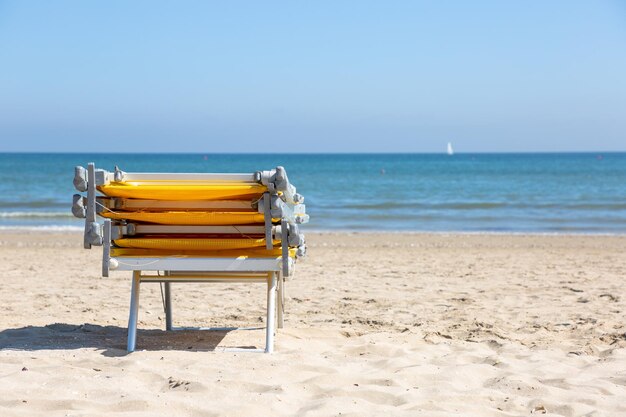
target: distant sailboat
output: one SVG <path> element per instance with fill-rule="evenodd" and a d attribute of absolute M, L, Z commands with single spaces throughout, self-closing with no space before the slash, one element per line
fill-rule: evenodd
<path fill-rule="evenodd" d="M 450 142 L 448 142 L 447 147 L 447 154 L 451 156 L 452 155 L 454 155 L 454 153 L 452 145 Z"/>

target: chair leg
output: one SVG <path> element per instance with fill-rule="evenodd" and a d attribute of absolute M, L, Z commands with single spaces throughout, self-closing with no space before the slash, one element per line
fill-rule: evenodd
<path fill-rule="evenodd" d="M 128 326 L 128 330 L 127 351 L 132 352 L 135 350 L 136 342 L 137 325 L 139 301 L 140 289 L 140 271 L 133 271 L 133 275 L 131 291 L 130 309 Z"/>
<path fill-rule="evenodd" d="M 278 280 L 277 287 L 278 291 L 277 298 L 277 328 L 282 329 L 284 326 L 284 302 L 285 296 L 284 292 L 285 288 L 285 283 L 283 275 L 279 271 L 278 276 Z"/>
<path fill-rule="evenodd" d="M 171 288 L 171 282 L 165 282 L 164 285 L 165 312 L 166 320 L 166 330 L 171 331 L 173 326 L 172 325 L 172 311 Z"/>
<path fill-rule="evenodd" d="M 267 301 L 266 345 L 265 350 L 266 353 L 272 353 L 274 348 L 275 317 L 276 307 L 276 297 L 277 277 L 275 272 L 272 272 L 268 278 Z"/>

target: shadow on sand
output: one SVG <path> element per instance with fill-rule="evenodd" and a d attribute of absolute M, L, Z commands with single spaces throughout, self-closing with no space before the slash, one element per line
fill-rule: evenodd
<path fill-rule="evenodd" d="M 56 323 L 43 326 L 30 326 L 13 329 L 7 329 L 0 331 L 0 349 L 10 349 L 31 351 L 42 350 L 65 350 L 87 348 L 101 349 L 104 356 L 126 356 L 127 329 L 116 326 L 103 326 L 91 324 L 78 325 L 74 324 Z M 147 350 L 151 351 L 170 350 L 213 351 L 231 330 L 178 330 L 174 331 L 154 330 L 143 330 L 139 329 L 137 335 L 137 350 Z M 244 349 L 255 348 L 251 346 L 239 346 Z"/>

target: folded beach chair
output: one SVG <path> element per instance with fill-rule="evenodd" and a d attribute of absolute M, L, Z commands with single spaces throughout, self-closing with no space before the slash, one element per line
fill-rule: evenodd
<path fill-rule="evenodd" d="M 171 283 L 222 282 L 267 283 L 267 315 L 265 352 L 272 353 L 276 319 L 279 328 L 283 327 L 284 292 L 285 278 L 293 274 L 295 261 L 306 254 L 305 240 L 298 226 L 308 221 L 302 197 L 290 183 L 283 168 L 244 174 L 150 173 L 127 173 L 116 168 L 112 173 L 98 168 L 91 162 L 87 168 L 75 167 L 74 187 L 87 195 L 74 194 L 72 210 L 75 216 L 85 219 L 84 247 L 103 246 L 102 275 L 107 277 L 110 270 L 133 271 L 128 330 L 128 352 L 135 350 L 140 285 L 143 281 L 163 283 L 166 320 L 166 330 L 172 330 Z"/>

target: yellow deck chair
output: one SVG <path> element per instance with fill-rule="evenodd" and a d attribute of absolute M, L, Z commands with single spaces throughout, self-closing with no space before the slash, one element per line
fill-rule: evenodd
<path fill-rule="evenodd" d="M 127 347 L 129 353 L 135 349 L 140 283 L 157 282 L 164 284 L 166 330 L 172 330 L 171 283 L 204 282 L 262 282 L 267 284 L 267 318 L 265 352 L 272 353 L 276 319 L 280 329 L 283 325 L 284 278 L 292 274 L 295 262 L 306 253 L 305 241 L 298 225 L 308 221 L 302 197 L 290 183 L 283 168 L 246 174 L 125 173 L 117 168 L 111 172 L 96 168 L 93 163 L 86 168 L 76 167 L 74 181 L 75 188 L 87 195 L 75 194 L 72 209 L 74 215 L 85 219 L 84 247 L 103 246 L 103 277 L 112 270 L 133 271 Z"/>

